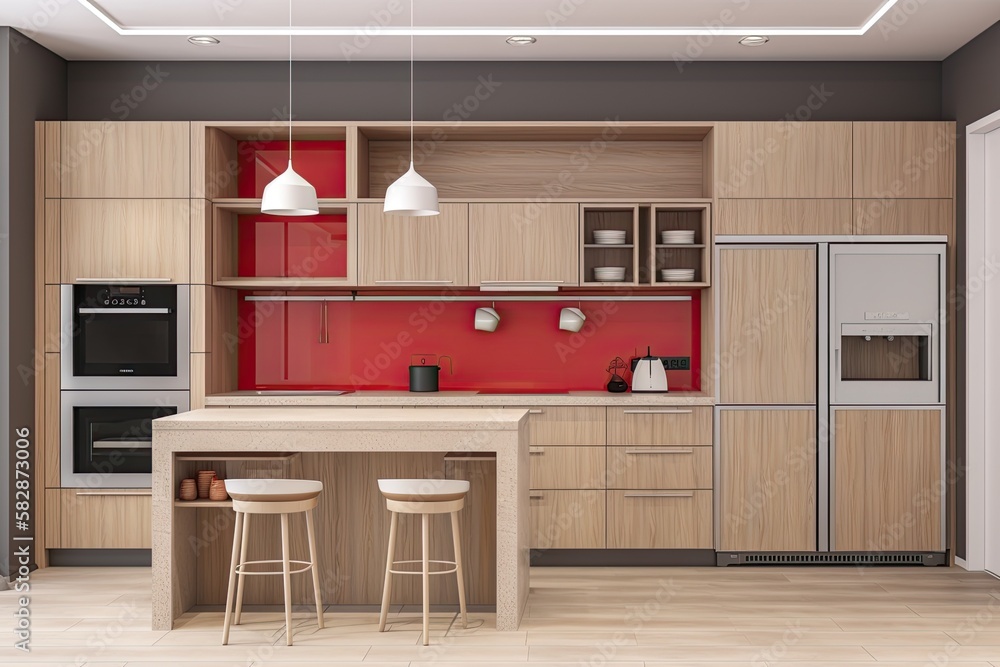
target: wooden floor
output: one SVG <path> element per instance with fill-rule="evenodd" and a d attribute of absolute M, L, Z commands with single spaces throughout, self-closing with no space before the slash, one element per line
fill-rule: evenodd
<path fill-rule="evenodd" d="M 29 656 L 12 648 L 13 635 L 5 630 L 7 645 L 0 647 L 0 663 L 103 666 L 172 665 L 237 666 L 322 664 L 413 667 L 428 665 L 573 665 L 622 667 L 766 665 L 828 667 L 852 664 L 1000 667 L 1000 581 L 986 575 L 945 568 L 844 568 L 671 568 L 534 568 L 529 606 L 519 632 L 495 633 L 490 614 L 472 614 L 469 630 L 460 629 L 453 613 L 435 613 L 433 645 L 419 646 L 419 612 L 395 608 L 389 633 L 376 633 L 377 613 L 327 613 L 327 628 L 319 632 L 307 611 L 297 612 L 295 646 L 285 647 L 281 612 L 244 613 L 244 625 L 234 628 L 231 646 L 220 646 L 221 612 L 188 613 L 171 633 L 150 631 L 150 570 L 52 568 L 32 574 L 32 651 Z M 9 621 L 19 593 L 0 591 L 0 611 Z"/>

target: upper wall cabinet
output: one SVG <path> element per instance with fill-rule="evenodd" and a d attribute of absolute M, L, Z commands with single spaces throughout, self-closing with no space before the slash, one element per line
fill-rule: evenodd
<path fill-rule="evenodd" d="M 551 283 L 557 286 L 574 286 L 579 285 L 578 204 L 517 203 L 513 204 L 471 204 L 469 214 L 469 246 L 470 250 L 469 283 L 474 285 L 512 283 Z"/>
<path fill-rule="evenodd" d="M 715 184 L 716 196 L 723 198 L 851 198 L 851 122 L 732 122 L 717 124 L 716 135 L 718 163 Z"/>
<path fill-rule="evenodd" d="M 111 281 L 162 280 L 177 283 L 189 283 L 190 205 L 189 200 L 130 200 L 80 199 L 63 201 L 61 208 L 61 283 L 73 283 L 82 280 L 104 279 Z"/>
<path fill-rule="evenodd" d="M 190 194 L 190 122 L 119 122 L 102 121 L 98 122 L 61 122 L 61 147 L 58 167 L 55 171 L 60 182 L 60 196 L 64 198 L 188 198 Z"/>
<path fill-rule="evenodd" d="M 954 122 L 858 122 L 853 124 L 854 142 L 854 198 L 955 198 L 955 139 L 956 131 Z"/>
<path fill-rule="evenodd" d="M 840 235 L 852 233 L 851 201 L 847 199 L 722 199 L 718 202 L 717 215 L 714 226 L 717 235 Z"/>
<path fill-rule="evenodd" d="M 382 204 L 359 204 L 359 284 L 367 286 L 464 286 L 468 284 L 468 204 L 440 204 L 440 215 L 417 219 L 383 215 Z"/>
<path fill-rule="evenodd" d="M 944 235 L 953 240 L 955 236 L 955 202 L 951 199 L 855 199 L 854 203 L 854 233 L 858 235 Z"/>

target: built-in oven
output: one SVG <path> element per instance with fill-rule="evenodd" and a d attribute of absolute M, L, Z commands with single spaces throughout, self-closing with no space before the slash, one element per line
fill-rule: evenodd
<path fill-rule="evenodd" d="M 152 420 L 184 412 L 189 409 L 189 393 L 177 391 L 61 391 L 61 482 L 63 487 L 108 488 L 145 488 L 151 486 L 152 442 Z"/>
<path fill-rule="evenodd" d="M 158 284 L 77 284 L 61 286 L 61 372 L 63 389 L 176 389 L 189 389 L 189 286 Z"/>

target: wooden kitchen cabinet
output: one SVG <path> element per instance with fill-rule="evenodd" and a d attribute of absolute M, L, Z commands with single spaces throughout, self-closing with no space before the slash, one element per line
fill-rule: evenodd
<path fill-rule="evenodd" d="M 469 208 L 467 204 L 445 204 L 440 205 L 440 215 L 415 219 L 382 214 L 382 204 L 360 204 L 358 208 L 360 285 L 369 286 L 464 286 L 469 284 L 468 223 Z"/>
<path fill-rule="evenodd" d="M 846 235 L 852 233 L 852 220 L 851 201 L 846 199 L 721 199 L 718 203 L 714 228 L 717 235 Z"/>
<path fill-rule="evenodd" d="M 151 549 L 151 496 L 148 491 L 125 489 L 61 489 L 61 549 Z"/>
<path fill-rule="evenodd" d="M 70 122 L 61 122 L 60 164 L 56 172 L 61 183 L 61 198 L 188 198 L 190 194 L 190 122 Z"/>
<path fill-rule="evenodd" d="M 577 447 L 571 446 L 558 446 L 554 447 L 532 446 L 530 450 L 530 489 L 605 489 L 606 447 L 600 446 Z"/>
<path fill-rule="evenodd" d="M 671 490 L 651 491 L 629 490 L 608 490 L 608 528 L 607 547 L 612 549 L 713 549 L 713 503 L 711 490 Z"/>
<path fill-rule="evenodd" d="M 590 446 L 605 445 L 607 441 L 607 424 L 606 409 L 602 406 L 537 406 L 517 408 L 529 410 L 528 429 L 528 438 L 529 446 Z"/>
<path fill-rule="evenodd" d="M 786 248 L 724 248 L 719 255 L 719 275 L 720 395 L 722 404 L 812 404 L 816 403 L 817 327 L 816 249 L 812 248 L 790 247 Z"/>
<path fill-rule="evenodd" d="M 677 445 L 684 446 L 712 444 L 712 408 L 707 406 L 695 407 L 608 407 L 608 445 L 627 446 Z"/>
<path fill-rule="evenodd" d="M 720 198 L 852 198 L 852 143 L 851 122 L 727 122 L 717 124 L 715 134 L 717 164 L 715 186 L 716 196 Z"/>
<path fill-rule="evenodd" d="M 853 168 L 853 196 L 857 198 L 954 198 L 956 189 L 955 160 L 956 125 L 951 121 L 936 122 L 857 122 L 853 124 L 854 149 Z"/>
<path fill-rule="evenodd" d="M 858 199 L 854 200 L 854 235 L 943 235 L 954 241 L 956 232 L 955 215 L 955 202 L 951 199 Z"/>
<path fill-rule="evenodd" d="M 833 409 L 832 458 L 834 462 L 832 489 L 832 549 L 836 551 L 870 551 L 877 552 L 943 550 L 945 546 L 942 535 L 942 507 L 945 491 L 942 467 L 942 409 L 845 409 Z"/>
<path fill-rule="evenodd" d="M 516 203 L 474 203 L 469 206 L 469 281 L 471 285 L 530 282 L 553 283 L 560 286 L 575 286 L 579 284 L 579 208 L 578 204 Z"/>
<path fill-rule="evenodd" d="M 530 546 L 534 549 L 603 549 L 606 545 L 606 492 L 602 490 L 547 490 L 530 492 Z"/>
<path fill-rule="evenodd" d="M 188 283 L 190 274 L 190 206 L 187 200 L 160 199 L 150 200 L 126 199 L 80 199 L 63 201 L 61 208 L 61 283 L 72 283 L 82 279 L 106 278 L 114 280 L 136 280 L 167 279 L 172 283 Z"/>
<path fill-rule="evenodd" d="M 639 446 L 635 447 L 608 447 L 607 462 L 607 484 L 610 489 L 670 490 L 675 489 L 713 489 L 713 471 L 712 448 L 707 446 Z"/>
<path fill-rule="evenodd" d="M 816 414 L 814 409 L 767 409 L 723 410 L 720 414 L 720 547 L 722 551 L 810 551 L 816 549 L 817 492 L 816 485 Z"/>

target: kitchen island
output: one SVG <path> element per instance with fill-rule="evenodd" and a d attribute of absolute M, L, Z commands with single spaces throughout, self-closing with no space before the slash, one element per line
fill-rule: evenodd
<path fill-rule="evenodd" d="M 496 479 L 495 594 L 497 630 L 517 630 L 527 598 L 529 557 L 527 410 L 452 408 L 362 410 L 350 408 L 306 407 L 250 407 L 237 410 L 201 409 L 153 421 L 152 544 L 153 586 L 152 627 L 156 630 L 171 630 L 176 617 L 197 604 L 204 571 L 196 577 L 199 556 L 207 541 L 223 541 L 217 533 L 207 540 L 196 514 L 200 511 L 175 499 L 177 487 L 185 473 L 181 468 L 191 461 L 232 460 L 291 456 L 298 453 L 313 455 L 349 453 L 378 455 L 429 452 L 456 454 L 456 458 L 495 455 Z M 384 565 L 365 561 L 346 565 L 359 571 L 379 570 Z M 366 534 L 337 534 L 338 540 L 365 541 Z M 212 575 L 223 581 L 229 574 L 221 562 Z M 319 522 L 318 532 L 335 530 Z M 311 470 L 305 469 L 302 476 L 309 479 Z M 353 577 L 347 569 L 340 576 Z M 325 556 L 321 547 L 319 555 L 321 563 Z"/>

